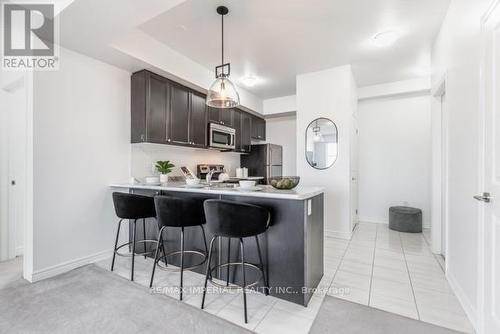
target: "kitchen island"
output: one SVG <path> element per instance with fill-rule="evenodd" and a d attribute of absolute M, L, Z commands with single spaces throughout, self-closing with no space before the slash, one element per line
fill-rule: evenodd
<path fill-rule="evenodd" d="M 306 306 L 323 275 L 323 237 L 324 220 L 323 211 L 323 187 L 298 187 L 292 190 L 277 190 L 267 185 L 260 191 L 242 191 L 222 185 L 207 186 L 202 188 L 190 188 L 181 183 L 170 183 L 166 186 L 115 184 L 110 186 L 118 191 L 125 191 L 133 193 L 153 196 L 158 195 L 165 195 L 202 200 L 209 199 L 222 199 L 242 202 L 262 206 L 269 210 L 271 214 L 270 226 L 266 233 L 259 236 L 263 256 L 264 268 L 270 285 L 270 295 Z M 186 249 L 204 250 L 204 244 L 200 230 L 194 227 L 186 230 Z M 165 238 L 168 253 L 179 249 L 179 229 L 168 229 Z M 221 239 L 215 249 L 215 264 L 226 262 L 228 256 L 227 251 L 227 239 Z M 245 244 L 245 254 L 248 262 L 258 263 L 256 243 L 249 239 Z M 235 240 L 230 250 L 231 263 L 239 260 L 239 247 L 235 247 Z M 240 270 L 231 270 L 230 281 L 239 284 Z M 258 273 L 248 270 L 247 283 L 258 279 Z M 149 229 L 146 238 L 156 238 L 157 230 Z M 215 274 L 218 278 L 225 279 L 227 270 L 223 269 Z M 205 274 L 205 265 L 193 270 Z M 186 258 L 193 263 L 199 262 L 199 258 Z M 174 257 L 169 263 L 177 265 L 178 259 Z M 262 292 L 262 281 L 255 288 Z M 207 239 L 210 240 L 212 236 L 208 227 Z M 137 235 L 141 236 L 143 231 L 138 231 Z M 155 224 L 146 224 L 151 227 Z"/>

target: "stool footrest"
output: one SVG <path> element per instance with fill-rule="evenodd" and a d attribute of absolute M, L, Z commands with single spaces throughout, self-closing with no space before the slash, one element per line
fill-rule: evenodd
<path fill-rule="evenodd" d="M 243 289 L 243 287 L 238 285 L 234 286 L 226 286 L 228 285 L 218 283 L 213 280 L 213 273 L 216 269 L 226 267 L 236 266 L 240 266 L 243 264 L 240 262 L 228 262 L 230 263 L 225 263 L 217 265 L 211 268 L 210 269 L 210 276 L 208 279 L 209 282 L 215 286 L 226 289 L 231 290 Z M 248 284 L 244 287 L 245 289 L 250 288 L 258 284 L 264 276 L 263 275 L 261 268 L 251 263 L 245 262 L 244 265 L 246 267 L 253 268 L 251 269 L 256 270 L 259 272 L 260 276 L 257 280 L 249 284 Z"/>
<path fill-rule="evenodd" d="M 123 247 L 133 244 L 133 242 L 127 242 L 117 247 L 115 251 L 115 254 L 122 257 L 132 257 L 133 254 L 131 252 L 127 253 L 121 253 L 117 251 Z M 139 240 L 135 242 L 137 244 L 135 245 L 139 244 L 151 242 L 152 243 L 156 243 L 159 241 L 155 240 Z M 136 252 L 135 255 L 138 256 L 152 254 L 154 253 L 154 250 L 150 250 L 150 251 L 140 253 Z M 137 250 L 137 246 L 136 245 L 136 248 Z"/>
<path fill-rule="evenodd" d="M 175 251 L 158 257 L 157 263 L 156 263 L 159 268 L 166 271 L 171 271 L 173 272 L 182 270 L 180 269 L 182 268 L 178 267 L 173 268 L 163 265 L 160 261 L 160 260 L 165 259 L 172 256 L 181 254 L 181 253 L 180 249 L 179 251 Z M 198 255 L 203 257 L 202 261 L 189 267 L 184 267 L 183 269 L 185 270 L 189 270 L 193 269 L 202 265 L 206 262 L 207 258 L 206 254 L 202 252 L 194 250 L 185 250 L 184 253 L 193 254 Z"/>

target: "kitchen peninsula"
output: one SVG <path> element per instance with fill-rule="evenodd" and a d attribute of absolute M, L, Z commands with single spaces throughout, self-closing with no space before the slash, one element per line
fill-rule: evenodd
<path fill-rule="evenodd" d="M 166 186 L 115 184 L 110 186 L 118 191 L 128 191 L 132 193 L 154 196 L 159 195 L 172 195 L 178 197 L 202 200 L 215 198 L 242 202 L 262 206 L 269 210 L 271 214 L 270 228 L 263 234 L 259 236 L 263 254 L 263 260 L 270 287 L 270 295 L 306 306 L 323 275 L 323 231 L 324 227 L 323 204 L 323 189 L 319 187 L 304 187 L 300 186 L 293 190 L 277 190 L 269 186 L 260 191 L 248 192 L 241 191 L 221 185 L 199 188 L 188 188 L 182 183 L 170 183 Z M 204 249 L 203 241 L 198 230 L 186 231 L 186 248 L 199 249 Z M 178 231 L 174 230 L 166 232 L 167 252 L 179 249 Z M 245 253 L 250 263 L 258 263 L 256 247 L 255 242 L 248 242 Z M 227 247 L 221 247 L 220 243 L 216 247 L 216 263 L 222 263 L 227 257 Z M 230 254 L 232 261 L 239 259 L 238 247 L 232 247 Z M 239 272 L 233 271 L 231 281 L 239 282 Z M 157 230 L 147 230 L 147 238 L 156 236 Z M 253 281 L 259 278 L 250 271 L 247 281 Z M 204 273 L 205 265 L 193 270 L 200 273 Z M 209 228 L 207 238 L 212 238 Z M 138 230 L 138 236 L 143 235 Z M 256 288 L 262 288 L 261 284 Z M 175 259 L 172 264 L 176 265 Z"/>

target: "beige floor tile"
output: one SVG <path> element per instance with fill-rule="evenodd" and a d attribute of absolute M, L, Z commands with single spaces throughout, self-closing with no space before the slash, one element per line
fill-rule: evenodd
<path fill-rule="evenodd" d="M 393 313 L 419 320 L 416 306 L 414 301 L 410 301 L 403 299 L 396 298 L 393 296 L 385 295 L 383 294 L 373 293 L 370 295 L 370 299 L 369 306 L 370 306 Z"/>
<path fill-rule="evenodd" d="M 283 333 L 294 334 L 304 334 L 308 333 L 311 327 L 313 320 L 309 318 L 296 315 L 296 314 L 285 311 L 278 308 L 272 308 L 269 312 L 264 318 L 258 325 L 255 329 L 256 333 L 269 334 Z"/>

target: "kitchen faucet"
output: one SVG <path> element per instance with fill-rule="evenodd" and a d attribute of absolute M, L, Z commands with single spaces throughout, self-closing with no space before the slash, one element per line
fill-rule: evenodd
<path fill-rule="evenodd" d="M 206 175 L 206 180 L 208 184 L 209 188 L 211 186 L 211 182 L 213 174 L 214 174 L 214 170 L 210 170 Z"/>

